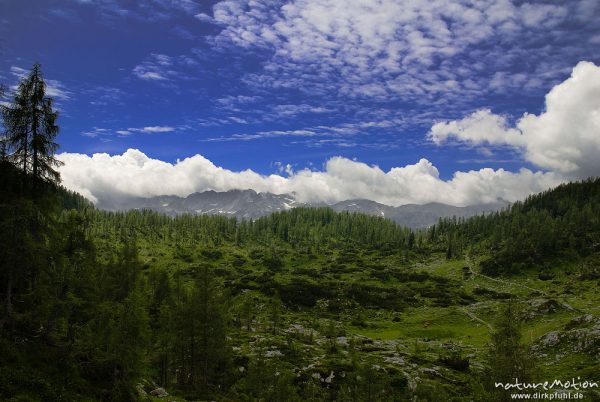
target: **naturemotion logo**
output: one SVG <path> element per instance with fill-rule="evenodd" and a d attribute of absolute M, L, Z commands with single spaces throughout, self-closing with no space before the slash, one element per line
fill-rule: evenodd
<path fill-rule="evenodd" d="M 576 390 L 576 391 L 594 388 L 598 388 L 598 383 L 593 381 L 583 380 L 582 382 L 580 377 L 577 377 L 577 381 L 575 378 L 565 381 L 555 379 L 551 382 L 547 381 L 535 383 L 519 382 L 518 378 L 514 378 L 514 382 L 510 383 L 495 382 L 495 387 L 507 390 L 515 389 L 518 390 L 539 389 L 548 390 L 556 389 L 565 390 Z"/>

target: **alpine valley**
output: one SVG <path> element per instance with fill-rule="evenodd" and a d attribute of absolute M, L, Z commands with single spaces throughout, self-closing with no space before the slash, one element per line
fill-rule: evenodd
<path fill-rule="evenodd" d="M 600 0 L 0 0 L 0 402 L 421 402 L 600 401 Z"/>

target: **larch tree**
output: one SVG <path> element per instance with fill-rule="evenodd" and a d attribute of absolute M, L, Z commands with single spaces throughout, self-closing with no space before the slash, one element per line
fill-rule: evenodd
<path fill-rule="evenodd" d="M 40 64 L 36 63 L 29 74 L 21 79 L 14 96 L 13 102 L 6 106 L 2 106 L 2 115 L 6 133 L 6 141 L 14 163 L 26 173 L 31 173 L 35 181 L 40 179 L 56 183 L 60 180 L 60 176 L 56 168 L 62 164 L 54 155 L 59 146 L 55 141 L 59 128 L 57 124 L 58 112 L 54 110 L 53 100 L 46 95 L 46 85 L 41 72 Z"/>

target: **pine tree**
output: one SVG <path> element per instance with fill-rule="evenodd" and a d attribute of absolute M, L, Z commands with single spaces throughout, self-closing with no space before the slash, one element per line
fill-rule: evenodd
<path fill-rule="evenodd" d="M 60 175 L 55 168 L 60 166 L 61 162 L 56 159 L 54 155 L 59 146 L 55 141 L 59 128 L 56 122 L 59 113 L 53 109 L 53 100 L 46 96 L 46 85 L 42 76 L 40 64 L 36 63 L 29 74 L 21 80 L 16 91 L 12 104 L 2 107 L 3 120 L 6 131 L 7 143 L 12 152 L 12 158 L 15 164 L 21 168 L 25 173 L 31 173 L 35 181 L 41 179 L 56 183 L 60 181 Z"/>
<path fill-rule="evenodd" d="M 205 390 L 222 382 L 229 357 L 229 351 L 226 340 L 227 327 L 226 300 L 208 267 L 201 267 L 199 274 L 193 283 L 190 289 L 183 290 L 183 294 L 176 304 L 174 311 L 172 332 L 171 336 L 174 353 L 174 368 L 177 375 L 178 386 L 193 388 L 199 391 Z"/>

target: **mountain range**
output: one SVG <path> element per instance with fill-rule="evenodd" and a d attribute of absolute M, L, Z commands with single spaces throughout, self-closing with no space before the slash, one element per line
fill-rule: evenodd
<path fill-rule="evenodd" d="M 440 203 L 430 203 L 421 205 L 409 204 L 396 207 L 385 205 L 371 200 L 359 199 L 348 200 L 329 205 L 322 203 L 302 203 L 297 201 L 293 194 L 258 193 L 253 190 L 232 190 L 225 192 L 217 192 L 212 190 L 193 194 L 186 197 L 172 196 L 159 196 L 147 198 L 135 197 L 110 202 L 100 201 L 96 206 L 101 209 L 114 210 L 147 209 L 167 214 L 171 216 L 188 213 L 193 214 L 221 214 L 243 219 L 255 219 L 279 211 L 287 210 L 296 207 L 319 207 L 328 206 L 336 211 L 345 211 L 362 213 L 379 216 L 392 220 L 403 226 L 414 228 L 424 228 L 436 223 L 440 217 L 467 217 L 496 211 L 508 206 L 508 202 L 499 202 L 462 207 L 458 207 Z"/>

